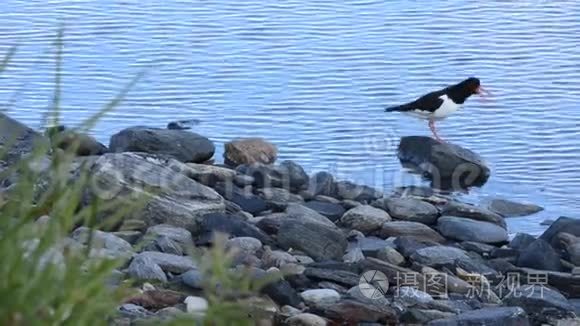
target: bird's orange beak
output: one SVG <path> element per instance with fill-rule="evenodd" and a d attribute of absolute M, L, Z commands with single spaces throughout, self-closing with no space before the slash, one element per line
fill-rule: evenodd
<path fill-rule="evenodd" d="M 492 94 L 481 86 L 479 86 L 476 90 L 475 92 L 481 96 L 484 97 L 489 96 L 493 95 Z"/>

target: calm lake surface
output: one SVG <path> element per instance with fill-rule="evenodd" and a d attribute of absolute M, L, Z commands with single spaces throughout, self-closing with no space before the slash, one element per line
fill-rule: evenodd
<path fill-rule="evenodd" d="M 96 127 L 94 134 L 105 143 L 117 130 L 134 125 L 164 126 L 170 120 L 196 118 L 203 122 L 194 130 L 211 138 L 219 146 L 216 156 L 220 161 L 224 142 L 236 137 L 263 136 L 280 146 L 280 159 L 295 159 L 310 171 L 329 170 L 343 178 L 388 190 L 395 186 L 419 182 L 401 169 L 395 153 L 401 135 L 430 135 L 427 124 L 409 117 L 383 113 L 383 107 L 407 101 L 423 93 L 459 81 L 468 76 L 478 76 L 495 97 L 487 102 L 472 97 L 461 112 L 438 124 L 441 137 L 480 153 L 494 170 L 487 185 L 463 196 L 473 202 L 499 197 L 540 204 L 547 209 L 538 215 L 508 220 L 511 232 L 542 232 L 541 220 L 565 215 L 580 218 L 580 2 L 532 0 L 516 1 L 399 1 L 349 0 L 339 1 L 173 0 L 3 0 L 0 6 L 0 55 L 13 45 L 20 46 L 11 66 L 0 78 L 0 106 L 11 115 L 37 128 L 43 112 L 50 106 L 54 79 L 54 39 L 60 22 L 66 25 L 62 103 L 65 124 L 74 125 L 98 110 L 138 73 L 147 68 L 147 73 L 122 104 Z"/>

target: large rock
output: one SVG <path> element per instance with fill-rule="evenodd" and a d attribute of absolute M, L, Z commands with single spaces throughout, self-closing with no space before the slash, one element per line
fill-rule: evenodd
<path fill-rule="evenodd" d="M 437 228 L 442 235 L 455 240 L 466 241 L 474 241 L 484 243 L 502 243 L 508 241 L 508 235 L 506 230 L 498 225 L 486 222 L 478 221 L 466 218 L 462 218 L 449 216 L 444 216 L 438 219 Z"/>
<path fill-rule="evenodd" d="M 146 281 L 158 281 L 163 283 L 167 283 L 167 278 L 163 270 L 154 260 L 149 257 L 145 256 L 136 256 L 131 262 L 128 268 L 127 272 L 129 276 L 135 280 Z"/>
<path fill-rule="evenodd" d="M 309 177 L 302 166 L 293 161 L 287 160 L 281 162 L 277 170 L 287 178 L 291 190 L 297 190 L 302 188 L 309 183 Z"/>
<path fill-rule="evenodd" d="M 304 252 L 316 260 L 339 260 L 343 255 L 347 246 L 346 236 L 337 228 L 314 222 L 292 219 L 284 221 L 280 227 L 278 234 L 278 241 L 281 246 L 287 249 L 292 248 L 300 250 Z"/>
<path fill-rule="evenodd" d="M 561 271 L 562 267 L 559 255 L 549 243 L 541 239 L 537 239 L 525 248 L 521 252 L 517 260 L 516 265 L 521 267 L 525 267 L 542 270 Z"/>
<path fill-rule="evenodd" d="M 300 204 L 293 203 L 288 205 L 285 211 L 289 218 L 296 219 L 304 221 L 309 221 L 319 223 L 333 227 L 336 225 L 326 217 L 311 209 Z"/>
<path fill-rule="evenodd" d="M 453 201 L 446 204 L 441 210 L 441 214 L 444 215 L 460 217 L 468 218 L 481 221 L 490 222 L 498 225 L 506 229 L 506 223 L 503 217 L 484 208 L 464 203 Z"/>
<path fill-rule="evenodd" d="M 0 158 L 3 161 L 8 165 L 10 165 L 14 163 L 24 156 L 30 154 L 33 150 L 36 144 L 43 145 L 47 145 L 49 140 L 34 130 L 0 112 L 0 151 L 4 154 Z"/>
<path fill-rule="evenodd" d="M 186 229 L 165 224 L 160 224 L 148 228 L 148 229 L 145 235 L 146 238 L 154 239 L 160 236 L 168 238 L 180 245 L 184 251 L 190 250 L 193 246 L 193 241 L 191 233 Z"/>
<path fill-rule="evenodd" d="M 262 138 L 247 138 L 245 139 L 236 139 L 225 144 L 224 159 L 226 164 L 234 167 L 243 164 L 253 164 L 257 163 L 270 164 L 274 163 L 277 157 L 277 149 L 275 145 Z"/>
<path fill-rule="evenodd" d="M 387 198 L 374 203 L 387 211 L 391 217 L 395 219 L 421 223 L 426 224 L 434 224 L 436 221 L 439 213 L 436 207 L 419 199 L 411 198 Z"/>
<path fill-rule="evenodd" d="M 144 199 L 144 207 L 137 205 L 125 218 L 141 219 L 149 225 L 166 224 L 185 228 L 191 231 L 197 230 L 201 217 L 209 213 L 222 212 L 226 209 L 223 198 L 213 190 L 196 182 L 180 172 L 186 170 L 181 163 L 175 160 L 151 157 L 146 154 L 126 153 L 107 153 L 96 160 L 90 169 L 91 181 L 92 186 L 89 190 L 91 194 L 104 200 L 115 199 L 133 202 Z"/>
<path fill-rule="evenodd" d="M 340 221 L 342 225 L 350 229 L 358 230 L 366 234 L 379 230 L 384 223 L 391 221 L 389 214 L 382 210 L 368 205 L 363 205 L 351 209 L 342 216 Z"/>
<path fill-rule="evenodd" d="M 71 238 L 77 242 L 85 246 L 90 244 L 91 256 L 110 258 L 116 259 L 117 258 L 129 258 L 133 253 L 133 248 L 128 242 L 111 233 L 96 230 L 92 230 L 86 227 L 80 227 L 73 231 Z"/>
<path fill-rule="evenodd" d="M 505 306 L 522 307 L 528 314 L 532 320 L 538 323 L 547 321 L 549 317 L 559 319 L 575 317 L 574 308 L 564 296 L 558 292 L 549 288 L 543 285 L 523 285 L 512 289 L 503 300 Z"/>
<path fill-rule="evenodd" d="M 456 260 L 469 259 L 466 253 L 462 250 L 454 247 L 442 246 L 433 246 L 419 249 L 409 257 L 413 260 L 423 265 L 432 266 L 454 264 Z"/>
<path fill-rule="evenodd" d="M 565 232 L 578 237 L 580 236 L 580 219 L 571 218 L 567 217 L 561 217 L 554 221 L 550 226 L 540 237 L 540 239 L 545 240 L 553 246 L 558 249 L 562 249 L 562 248 L 557 237 L 558 233 Z"/>
<path fill-rule="evenodd" d="M 332 305 L 340 300 L 340 294 L 332 289 L 311 289 L 309 290 L 303 291 L 300 295 L 305 302 L 310 305 L 321 307 L 321 306 Z"/>
<path fill-rule="evenodd" d="M 327 202 L 318 201 L 314 200 L 315 201 L 309 201 L 303 205 L 313 210 L 326 217 L 332 221 L 337 221 L 344 214 L 345 210 L 341 205 L 333 203 Z"/>
<path fill-rule="evenodd" d="M 428 323 L 427 326 L 463 326 L 474 325 L 497 326 L 528 326 L 530 324 L 525 311 L 519 307 L 490 307 L 466 312 L 450 318 L 435 320 Z"/>
<path fill-rule="evenodd" d="M 402 164 L 410 166 L 416 169 L 432 180 L 434 188 L 451 188 L 456 189 L 474 186 L 480 186 L 486 183 L 490 175 L 490 170 L 482 159 L 478 155 L 471 151 L 454 144 L 437 142 L 438 141 L 429 137 L 419 136 L 410 136 L 401 138 L 398 150 L 398 156 Z"/>
<path fill-rule="evenodd" d="M 488 206 L 490 210 L 496 213 L 505 217 L 517 217 L 531 215 L 539 212 L 543 210 L 543 208 L 535 204 L 519 203 L 503 199 L 492 199 Z"/>
<path fill-rule="evenodd" d="M 211 159 L 215 151 L 215 145 L 208 139 L 200 135 L 190 132 L 182 130 L 173 130 L 143 127 L 132 127 L 123 130 L 111 137 L 109 147 L 110 151 L 115 152 L 139 152 L 153 154 L 169 155 L 178 160 L 184 162 L 200 163 Z"/>
<path fill-rule="evenodd" d="M 402 221 L 393 221 L 384 223 L 380 231 L 380 235 L 385 238 L 391 237 L 408 236 L 412 236 L 421 239 L 433 241 L 440 243 L 444 242 L 445 240 L 441 235 L 431 228 L 421 223 L 416 222 Z"/>

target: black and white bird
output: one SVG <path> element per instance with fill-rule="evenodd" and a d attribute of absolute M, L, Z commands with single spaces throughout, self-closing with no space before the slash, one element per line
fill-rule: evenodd
<path fill-rule="evenodd" d="M 438 141 L 443 141 L 437 134 L 435 126 L 435 121 L 442 120 L 460 109 L 463 104 L 471 95 L 476 94 L 483 96 L 491 94 L 482 88 L 479 78 L 470 77 L 454 85 L 449 86 L 443 89 L 426 94 L 411 102 L 401 105 L 388 108 L 384 111 L 389 112 L 397 111 L 430 121 L 429 126 L 433 134 Z"/>

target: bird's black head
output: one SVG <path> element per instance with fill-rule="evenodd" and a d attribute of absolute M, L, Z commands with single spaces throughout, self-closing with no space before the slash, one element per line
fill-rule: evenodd
<path fill-rule="evenodd" d="M 479 79 L 475 77 L 470 77 L 457 84 L 450 87 L 449 92 L 450 95 L 456 103 L 463 103 L 466 99 L 472 95 L 477 94 L 483 96 L 483 93 L 489 93 L 484 90 Z"/>
<path fill-rule="evenodd" d="M 470 95 L 476 94 L 480 94 L 480 90 L 481 84 L 479 79 L 474 77 L 469 77 L 457 85 L 464 91 L 464 92 Z"/>

